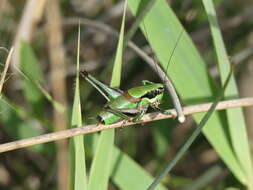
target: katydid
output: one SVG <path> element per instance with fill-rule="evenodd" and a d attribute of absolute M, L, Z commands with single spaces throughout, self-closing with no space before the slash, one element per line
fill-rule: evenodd
<path fill-rule="evenodd" d="M 104 106 L 102 111 L 96 117 L 99 122 L 103 124 L 112 124 L 119 121 L 123 119 L 131 119 L 134 121 L 139 121 L 143 116 L 146 112 L 149 107 L 161 111 L 167 115 L 167 112 L 159 108 L 162 98 L 164 94 L 164 88 L 166 87 L 173 100 L 173 103 L 176 109 L 179 122 L 184 122 L 185 118 L 180 104 L 179 99 L 173 86 L 170 80 L 159 66 L 154 62 L 149 60 L 146 62 L 150 64 L 164 82 L 164 84 L 159 83 L 155 83 L 145 80 L 143 81 L 143 85 L 129 89 L 128 91 L 124 92 L 119 89 L 112 88 L 108 86 L 97 80 L 86 71 L 81 72 L 81 75 L 106 98 L 108 102 Z M 183 33 L 183 29 L 177 40 L 174 48 L 168 62 L 168 65 Z M 167 65 L 166 72 L 167 72 L 168 67 Z M 142 53 L 140 54 L 142 58 Z M 145 56 L 145 60 L 147 60 Z M 147 37 L 147 31 L 146 34 Z"/>
<path fill-rule="evenodd" d="M 123 119 L 131 119 L 134 121 L 139 121 L 146 112 L 149 106 L 158 110 L 162 110 L 159 108 L 164 92 L 164 85 L 160 83 L 155 83 L 145 80 L 143 81 L 143 85 L 129 89 L 128 91 L 124 92 L 118 89 L 112 88 L 104 84 L 97 80 L 84 70 L 81 75 L 105 97 L 108 101 L 103 108 L 102 112 L 99 112 L 96 118 L 99 122 L 106 125 L 115 123 Z"/>

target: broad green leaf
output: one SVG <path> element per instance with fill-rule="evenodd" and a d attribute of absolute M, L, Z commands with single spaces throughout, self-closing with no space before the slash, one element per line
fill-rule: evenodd
<path fill-rule="evenodd" d="M 200 102 L 204 102 L 212 100 L 214 90 L 214 83 L 210 79 L 205 64 L 188 35 L 184 32 L 178 44 L 173 56 L 167 72 L 172 80 L 179 94 L 187 105 L 194 100 Z M 148 39 L 162 66 L 166 69 L 169 58 L 177 40 L 182 30 L 184 30 L 171 9 L 168 5 L 165 0 L 158 0 L 155 4 L 144 20 L 145 24 L 145 28 L 149 35 Z M 203 131 L 208 140 L 219 154 L 223 160 L 233 173 L 241 182 L 245 183 L 245 177 L 243 173 L 239 173 L 236 171 L 240 171 L 240 166 L 235 156 L 228 137 L 227 125 L 224 125 L 224 119 L 221 118 L 217 112 L 215 112 L 207 123 Z M 139 4 L 142 0 L 128 0 L 130 8 L 134 14 L 137 12 Z M 196 114 L 194 117 L 198 123 L 203 116 L 203 114 Z"/>
<path fill-rule="evenodd" d="M 253 188 L 253 170 L 251 161 L 249 144 L 247 135 L 245 123 L 242 111 L 242 108 L 236 108 L 232 109 L 226 110 L 227 119 L 230 133 L 230 137 L 235 155 L 238 160 L 240 167 L 240 171 L 233 171 L 236 172 L 244 172 L 246 183 L 249 187 Z M 214 7 L 212 1 L 208 0 L 203 0 L 203 2 L 208 18 L 210 26 L 213 39 L 218 61 L 218 65 L 221 75 L 222 83 L 224 83 L 225 77 L 229 71 L 230 67 L 230 63 L 228 58 L 220 29 Z M 239 97 L 235 79 L 234 76 L 231 81 L 225 94 L 226 97 Z"/>
<path fill-rule="evenodd" d="M 87 188 L 86 166 L 85 161 L 85 154 L 83 134 L 79 136 L 77 136 L 73 137 L 71 147 L 71 152 L 75 154 L 71 156 L 72 160 L 71 165 L 72 179 L 71 184 L 72 182 L 72 188 L 76 190 L 86 190 Z M 78 36 L 77 59 L 77 63 L 76 70 L 77 74 L 76 74 L 74 102 L 73 105 L 72 113 L 71 126 L 74 127 L 81 127 L 82 125 L 81 105 L 80 101 L 79 82 L 79 62 L 80 42 L 80 27 L 79 25 Z"/>
<path fill-rule="evenodd" d="M 117 148 L 115 147 L 113 151 L 112 164 L 111 172 L 113 182 L 122 190 L 127 190 L 131 189 L 132 190 L 138 190 L 142 189 L 145 190 L 150 184 L 153 180 L 152 176 L 151 176 L 133 160 L 126 154 L 121 151 Z M 163 190 L 168 189 L 161 185 L 161 184 L 157 186 L 156 190 Z"/>
<path fill-rule="evenodd" d="M 37 80 L 32 80 L 34 79 L 29 78 L 29 76 L 25 74 L 25 73 L 20 70 L 17 70 L 21 76 L 23 76 L 25 80 L 26 80 L 32 85 L 38 89 L 36 90 L 39 90 L 44 96 L 52 105 L 57 111 L 61 113 L 65 111 L 66 110 L 64 106 L 58 102 L 54 100 L 52 96 L 47 92 Z"/>
<path fill-rule="evenodd" d="M 43 76 L 40 65 L 39 66 L 38 61 L 34 52 L 31 46 L 23 41 L 21 48 L 21 70 L 18 68 L 16 68 L 19 73 L 23 77 L 24 89 L 24 94 L 28 102 L 32 105 L 35 110 L 35 111 L 41 109 L 41 100 L 43 95 L 49 102 L 51 102 L 55 109 L 60 112 L 64 112 L 65 111 L 65 107 L 61 104 L 53 99 L 51 95 L 43 88 L 41 84 L 43 81 Z M 36 106 L 40 106 L 37 109 Z"/>
<path fill-rule="evenodd" d="M 47 100 L 51 103 L 55 110 L 56 109 L 58 112 L 62 113 L 67 110 L 66 109 L 61 103 L 60 103 L 53 99 L 53 97 L 40 85 L 41 84 L 37 82 L 39 81 L 32 81 L 36 87 L 37 87 Z"/>
<path fill-rule="evenodd" d="M 212 104 L 208 111 L 203 117 L 198 125 L 194 130 L 192 134 L 190 135 L 182 146 L 177 152 L 171 161 L 170 160 L 162 172 L 156 177 L 156 178 L 153 183 L 149 186 L 148 190 L 153 190 L 161 181 L 171 170 L 178 162 L 184 155 L 199 135 L 200 134 L 202 129 L 206 126 L 206 124 L 210 118 L 213 114 L 217 105 L 224 95 L 224 92 L 226 88 L 227 87 L 232 75 L 232 70 L 231 70 L 227 77 L 223 87 L 220 92 L 216 98 L 216 99 Z"/>
<path fill-rule="evenodd" d="M 139 27 L 141 23 L 143 20 L 143 19 L 153 6 L 156 1 L 157 0 L 149 0 L 151 1 L 147 1 L 147 3 L 140 7 L 140 8 L 136 14 L 136 17 L 134 22 L 131 27 L 128 31 L 125 38 L 125 43 L 128 43 L 131 39 Z"/>
<path fill-rule="evenodd" d="M 44 82 L 43 81 L 43 77 L 42 70 L 40 66 L 36 56 L 32 48 L 29 44 L 25 42 L 21 42 L 20 55 L 20 70 L 28 76 L 30 80 L 24 79 L 23 80 L 23 86 L 24 84 L 23 92 L 25 97 L 27 101 L 32 107 L 33 110 L 35 114 L 41 117 L 43 116 L 43 106 L 44 108 L 43 101 L 43 95 L 39 89 L 35 86 L 31 80 L 37 81 L 40 83 Z"/>
<path fill-rule="evenodd" d="M 90 173 L 90 177 L 88 186 L 89 190 L 105 190 L 108 188 L 108 184 L 110 172 L 112 156 L 113 155 L 114 139 L 114 130 L 105 130 L 107 131 L 102 131 L 100 137 L 99 137 L 97 146 Z M 123 51 L 124 31 L 125 19 L 126 7 L 127 3 L 125 1 L 124 11 L 122 20 L 119 40 L 115 58 L 112 76 L 111 82 L 111 86 L 114 87 L 119 87 L 120 83 L 121 73 L 122 57 Z"/>

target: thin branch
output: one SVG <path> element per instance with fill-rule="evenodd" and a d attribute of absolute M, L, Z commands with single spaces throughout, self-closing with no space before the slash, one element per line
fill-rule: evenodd
<path fill-rule="evenodd" d="M 140 123 L 144 123 L 159 120 L 171 118 L 176 118 L 176 109 L 172 109 L 167 111 L 171 114 L 166 115 L 158 112 L 151 113 L 144 115 L 141 122 L 131 122 L 124 120 L 120 122 L 114 124 L 108 125 L 97 124 L 87 125 L 79 128 L 75 128 L 57 132 L 50 133 L 30 138 L 14 141 L 9 143 L 5 143 L 0 145 L 0 153 L 22 148 L 28 147 L 34 145 L 50 142 L 85 134 L 94 133 L 99 131 L 117 128 L 121 128 L 125 126 L 128 126 Z M 231 108 L 251 106 L 253 105 L 253 96 L 248 98 L 244 98 L 224 101 L 219 102 L 215 110 L 222 110 Z M 183 111 L 185 115 L 191 115 L 197 113 L 204 112 L 208 111 L 212 104 L 211 102 L 206 104 L 201 104 L 190 106 L 184 107 Z"/>
<path fill-rule="evenodd" d="M 8 55 L 9 51 L 8 49 L 4 47 L 0 47 L 0 51 L 1 50 L 5 51 Z"/>

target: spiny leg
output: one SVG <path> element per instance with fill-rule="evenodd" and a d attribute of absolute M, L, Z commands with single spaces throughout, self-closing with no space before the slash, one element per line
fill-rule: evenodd
<path fill-rule="evenodd" d="M 172 113 L 170 111 L 162 109 L 159 107 L 151 104 L 150 106 L 155 110 L 156 110 L 166 115 L 170 115 Z"/>

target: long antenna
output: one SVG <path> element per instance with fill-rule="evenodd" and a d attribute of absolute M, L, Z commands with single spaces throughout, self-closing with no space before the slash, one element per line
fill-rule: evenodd
<path fill-rule="evenodd" d="M 164 80 L 165 80 L 167 75 L 166 75 L 168 68 L 169 65 L 172 59 L 172 58 L 177 46 L 178 46 L 178 44 L 184 32 L 183 27 L 182 29 L 179 36 L 178 37 L 176 42 L 170 55 L 167 66 L 166 67 L 165 74 L 164 72 L 165 77 L 164 75 Z"/>
<path fill-rule="evenodd" d="M 153 54 L 153 58 L 155 66 L 156 73 L 158 73 L 158 67 L 157 69 L 158 65 L 158 64 L 156 60 L 158 59 L 155 59 L 155 55 L 150 45 L 151 52 L 152 53 L 151 57 Z M 146 27 L 143 19 L 143 28 L 148 41 L 149 41 L 149 37 L 146 29 Z"/>
<path fill-rule="evenodd" d="M 168 75 L 167 74 L 168 67 L 172 59 L 174 53 L 177 47 L 184 32 L 183 27 L 182 30 L 179 35 L 176 42 L 171 54 L 170 55 L 167 66 L 166 67 L 166 71 L 164 73 L 164 77 L 163 81 L 165 84 L 170 94 L 174 105 L 177 112 L 178 120 L 181 124 L 182 123 L 185 121 L 185 116 L 184 116 L 182 107 L 180 102 L 179 97 L 178 97 L 174 87 Z"/>
<path fill-rule="evenodd" d="M 178 96 L 172 82 L 171 82 L 170 78 L 166 75 L 169 63 L 171 62 L 173 55 L 180 40 L 184 31 L 183 28 L 176 42 L 171 54 L 170 55 L 167 66 L 166 67 L 166 72 L 163 71 L 160 66 L 158 66 L 157 62 L 153 60 L 150 58 L 152 60 L 148 60 L 148 64 L 149 63 L 151 62 L 150 66 L 153 67 L 153 68 L 161 79 L 166 87 L 171 97 L 172 101 L 177 113 L 178 119 L 179 122 L 182 123 L 185 121 L 185 116 L 184 116 L 182 107 Z M 148 41 L 149 41 L 148 34 L 143 20 L 143 25 L 144 31 Z M 151 50 L 152 52 L 152 47 Z"/>

